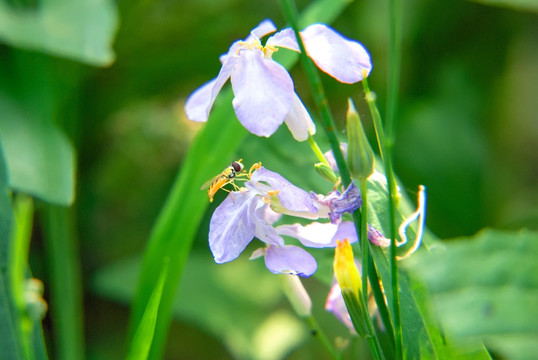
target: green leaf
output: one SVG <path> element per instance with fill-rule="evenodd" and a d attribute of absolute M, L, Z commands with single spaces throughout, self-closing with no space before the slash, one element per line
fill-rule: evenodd
<path fill-rule="evenodd" d="M 9 185 L 14 190 L 30 194 L 48 202 L 60 205 L 70 205 L 74 199 L 74 176 L 75 166 L 74 151 L 67 137 L 51 123 L 46 121 L 41 121 L 30 115 L 0 93 L 0 140 L 3 146 L 9 172 Z"/>
<path fill-rule="evenodd" d="M 487 347 L 509 359 L 521 360 L 535 358 L 538 348 L 538 265 L 536 258 L 538 251 L 538 233 L 523 231 L 517 233 L 486 230 L 471 238 L 465 238 L 446 243 L 446 249 L 418 255 L 408 264 L 416 276 L 424 281 L 432 295 L 433 308 L 448 336 L 462 343 L 483 341 Z"/>
<path fill-rule="evenodd" d="M 489 359 L 487 352 L 476 343 L 466 347 L 456 346 L 445 339 L 434 317 L 430 314 L 426 305 L 428 298 L 427 293 L 423 285 L 414 278 L 410 278 L 405 269 L 399 265 L 399 277 L 401 321 L 403 332 L 403 346 L 407 359 L 449 359 L 453 358 L 464 359 Z M 369 223 L 381 231 L 386 237 L 389 233 L 388 194 L 385 178 L 379 171 L 368 179 Z M 372 245 L 370 249 L 383 284 L 390 284 L 391 280 L 389 257 L 389 250 Z M 421 254 L 442 246 L 430 232 L 425 231 L 422 246 L 417 253 L 413 254 L 410 258 L 399 262 L 399 264 L 403 264 Z M 396 214 L 396 223 L 399 224 L 414 211 L 412 204 L 405 196 L 400 199 Z M 416 222 L 407 229 L 407 236 L 410 242 L 400 250 L 400 254 L 404 254 L 412 245 L 416 232 Z M 389 305 L 392 300 L 391 286 L 384 285 L 384 289 Z M 388 308 L 392 313 L 392 307 Z M 400 188 L 404 187 L 399 183 Z"/>
<path fill-rule="evenodd" d="M 517 10 L 534 12 L 538 12 L 538 1 L 534 0 L 471 0 L 485 5 L 505 7 Z"/>
<path fill-rule="evenodd" d="M 112 0 L 41 0 L 38 7 L 32 8 L 15 8 L 0 0 L 0 40 L 10 45 L 26 49 L 41 51 L 51 55 L 70 58 L 91 65 L 103 66 L 111 64 L 115 57 L 112 47 L 113 40 L 118 24 L 118 16 L 115 4 Z"/>
<path fill-rule="evenodd" d="M 168 273 L 168 261 L 165 261 L 158 281 L 148 303 L 138 327 L 135 333 L 129 349 L 127 360 L 147 360 L 155 330 L 155 326 L 157 321 L 157 316 L 165 280 Z"/>

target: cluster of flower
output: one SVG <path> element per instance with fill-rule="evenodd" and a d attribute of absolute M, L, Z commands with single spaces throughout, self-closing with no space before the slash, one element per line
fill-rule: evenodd
<path fill-rule="evenodd" d="M 215 210 L 210 221 L 209 238 L 210 248 L 217 263 L 225 263 L 237 258 L 255 237 L 266 245 L 254 251 L 250 259 L 264 256 L 266 266 L 271 272 L 310 276 L 316 271 L 317 265 L 313 256 L 301 247 L 293 245 L 286 245 L 282 235 L 297 239 L 303 246 L 314 248 L 336 247 L 339 239 L 351 243 L 358 241 L 354 222 L 341 220 L 345 212 L 352 213 L 362 205 L 360 190 L 353 183 L 341 192 L 336 190 L 324 195 L 308 192 L 297 187 L 278 174 L 260 166 L 250 173 L 239 191 L 233 191 Z M 234 42 L 227 53 L 220 57 L 222 67 L 217 77 L 199 88 L 186 101 L 186 111 L 188 118 L 194 121 L 206 122 L 218 92 L 230 77 L 234 94 L 233 106 L 238 119 L 245 128 L 255 135 L 270 137 L 284 121 L 295 139 L 302 142 L 315 133 L 315 125 L 295 91 L 293 81 L 285 68 L 272 59 L 272 55 L 280 47 L 299 52 L 299 46 L 293 30 L 289 28 L 283 29 L 267 39 L 264 47 L 260 41 L 261 37 L 277 31 L 271 20 L 265 20 L 252 30 L 247 39 Z M 360 43 L 347 39 L 326 25 L 314 24 L 300 32 L 307 54 L 320 69 L 339 81 L 345 83 L 356 83 L 369 74 L 372 67 L 368 53 Z M 336 284 L 331 291 L 326 308 L 352 328 Z M 315 221 L 306 226 L 299 224 L 273 226 L 283 214 L 312 220 L 330 219 L 324 222 Z M 391 243 L 376 229 L 368 225 L 368 238 L 373 244 L 384 247 Z M 222 179 L 223 184 L 233 182 L 231 177 Z M 336 166 L 332 160 L 331 168 L 337 172 Z M 325 158 L 330 159 L 332 154 L 328 153 Z"/>

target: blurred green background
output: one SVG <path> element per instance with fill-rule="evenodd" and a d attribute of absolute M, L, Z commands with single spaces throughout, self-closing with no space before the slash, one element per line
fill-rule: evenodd
<path fill-rule="evenodd" d="M 98 66 L 80 64 L 66 49 L 43 50 L 34 44 L 0 35 L 0 116 L 9 121 L 10 103 L 41 119 L 52 119 L 74 145 L 76 160 L 76 197 L 73 214 L 81 258 L 86 352 L 88 359 L 116 359 L 124 356 L 130 299 L 137 280 L 138 263 L 153 225 L 200 125 L 188 121 L 183 111 L 184 100 L 193 90 L 218 74 L 218 57 L 264 18 L 271 18 L 279 28 L 286 26 L 276 1 L 215 0 L 189 1 L 117 1 L 118 28 L 113 44 L 115 60 L 107 52 L 91 57 L 100 50 L 84 49 L 82 60 Z M 440 239 L 473 234 L 483 227 L 538 229 L 538 24 L 536 13 L 463 1 L 436 2 L 416 0 L 404 4 L 402 74 L 395 159 L 396 172 L 413 198 L 419 183 L 428 188 L 428 226 Z M 215 265 L 207 246 L 207 226 L 212 209 L 224 198 L 222 193 L 208 209 L 183 275 L 175 321 L 171 329 L 165 357 L 169 359 L 256 358 L 240 331 L 230 327 L 227 339 L 222 328 L 228 321 L 223 312 L 237 319 L 237 327 L 259 331 L 259 350 L 271 346 L 272 320 L 295 330 L 286 335 L 290 340 L 291 359 L 325 358 L 324 350 L 308 334 L 302 322 L 294 317 L 279 287 L 279 278 L 270 275 L 260 262 L 239 261 L 228 265 Z M 378 1 L 357 1 L 350 3 L 332 26 L 348 37 L 361 41 L 370 52 L 374 66 L 369 85 L 377 94 L 382 114 L 385 104 L 387 47 L 388 43 L 387 2 Z M 307 168 L 314 160 L 305 144 L 294 144 L 286 133 L 281 131 L 271 140 L 247 137 L 238 153 L 249 164 L 257 160 L 276 170 L 291 161 Z M 338 84 L 326 75 L 322 76 L 336 120 L 342 130 L 348 96 L 355 100 L 374 142 L 372 126 L 362 96 L 362 86 Z M 347 336 L 346 329 L 322 311 L 328 287 L 314 278 L 305 282 L 313 298 L 315 310 L 331 335 Z M 34 276 L 46 281 L 50 275 L 38 224 L 30 258 Z M 113 9 L 81 12 L 95 16 L 86 35 L 98 37 L 101 30 L 111 26 L 104 13 L 115 14 Z M 296 89 L 309 108 L 313 109 L 301 67 L 292 69 Z M 47 317 L 44 324 L 49 354 L 55 353 L 54 328 Z M 3 4 L 24 11 L 37 11 L 46 1 Z M 305 184 L 304 174 L 290 171 L 285 174 L 290 181 Z M 309 1 L 298 1 L 298 8 L 303 9 Z M 247 284 L 259 284 L 254 294 Z M 259 308 L 270 309 L 270 313 L 261 314 Z M 106 1 L 95 1 L 91 10 Z M 293 149 L 305 156 L 297 159 Z M 232 159 L 222 159 L 223 167 Z M 226 285 L 231 277 L 237 281 Z"/>

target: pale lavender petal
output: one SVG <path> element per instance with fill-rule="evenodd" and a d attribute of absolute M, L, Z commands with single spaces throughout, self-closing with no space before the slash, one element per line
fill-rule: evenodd
<path fill-rule="evenodd" d="M 338 167 L 337 166 L 335 158 L 332 150 L 331 150 L 324 153 L 324 157 L 326 158 L 329 163 L 329 164 L 334 171 L 339 171 Z M 348 146 L 347 143 L 340 143 L 340 148 L 342 151 L 344 158 L 347 158 L 347 150 Z"/>
<path fill-rule="evenodd" d="M 303 227 L 301 224 L 283 225 L 277 227 L 276 230 L 278 234 L 292 237 L 300 241 L 304 246 L 316 248 L 333 247 L 336 245 L 334 238 L 338 228 L 338 225 L 327 223 L 322 223 L 314 222 Z"/>
<path fill-rule="evenodd" d="M 260 39 L 264 36 L 269 34 L 275 32 L 277 29 L 273 22 L 269 19 L 266 19 L 261 22 L 258 26 L 251 30 L 249 37 L 246 38 L 245 41 L 252 41 L 254 37 L 256 39 Z"/>
<path fill-rule="evenodd" d="M 367 231 L 368 235 L 368 239 L 375 245 L 382 247 L 386 247 L 390 246 L 390 244 L 391 240 L 384 237 L 381 232 L 369 224 L 368 223 L 368 227 Z"/>
<path fill-rule="evenodd" d="M 265 259 L 266 266 L 273 274 L 284 273 L 299 275 L 305 277 L 312 275 L 316 271 L 317 267 L 315 259 L 308 252 L 301 248 L 296 246 L 289 245 L 284 247 L 274 246 L 269 246 L 266 252 Z"/>
<path fill-rule="evenodd" d="M 253 173 L 250 182 L 265 182 L 269 184 L 272 190 L 278 190 L 279 192 L 277 196 L 282 206 L 290 211 L 317 213 L 318 211 L 311 196 L 305 191 L 292 184 L 280 175 L 265 168 L 262 167 Z"/>
<path fill-rule="evenodd" d="M 363 71 L 369 74 L 372 67 L 369 54 L 363 46 L 358 42 L 346 38 L 328 26 L 321 24 L 314 24 L 301 31 L 301 35 L 308 55 L 316 64 L 320 69 L 341 82 L 346 83 L 355 83 L 363 79 Z"/>
<path fill-rule="evenodd" d="M 282 123 L 292 106 L 294 92 L 292 79 L 286 69 L 279 64 L 270 59 L 265 58 L 262 51 L 254 50 L 241 50 L 236 68 L 231 75 L 232 86 L 235 96 L 233 104 L 237 117 L 244 127 L 255 135 L 268 137 L 274 133 Z"/>
<path fill-rule="evenodd" d="M 269 38 L 266 43 L 266 46 L 283 47 L 295 51 L 300 52 L 298 44 L 293 29 L 287 28 L 278 32 Z"/>
<path fill-rule="evenodd" d="M 204 122 L 208 119 L 210 111 L 217 96 L 222 87 L 230 76 L 230 75 L 234 68 L 237 59 L 233 57 L 229 57 L 222 65 L 217 77 L 196 90 L 186 99 L 185 110 L 188 118 L 193 121 Z"/>
<path fill-rule="evenodd" d="M 282 217 L 282 214 L 280 214 L 272 210 L 270 206 L 267 206 L 263 207 L 263 218 L 266 223 L 272 225 Z"/>
<path fill-rule="evenodd" d="M 332 312 L 334 316 L 354 333 L 355 331 L 348 311 L 339 286 L 337 282 L 334 282 L 329 293 L 325 306 L 326 311 Z"/>
<path fill-rule="evenodd" d="M 233 196 L 228 196 L 215 210 L 212 216 L 209 227 L 209 244 L 216 263 L 222 263 L 236 259 L 255 236 L 256 226 L 252 215 L 253 209 L 261 200 L 253 194 L 246 192 L 233 192 Z"/>
<path fill-rule="evenodd" d="M 297 141 L 304 141 L 308 139 L 309 135 L 315 134 L 316 130 L 315 124 L 303 104 L 295 92 L 294 95 L 292 107 L 285 119 L 286 124 L 293 136 Z"/>
<path fill-rule="evenodd" d="M 352 221 L 345 221 L 338 224 L 338 228 L 336 233 L 333 238 L 334 242 L 334 246 L 336 246 L 336 240 L 341 240 L 347 239 L 351 243 L 357 242 L 358 241 L 358 237 L 355 225 Z"/>
<path fill-rule="evenodd" d="M 267 248 L 263 247 L 264 248 L 259 248 L 254 251 L 251 255 L 249 259 L 249 260 L 253 260 L 263 256 L 265 256 Z"/>
<path fill-rule="evenodd" d="M 354 223 L 350 221 L 346 221 L 336 225 L 329 223 L 322 223 L 314 222 L 305 226 L 299 224 L 285 225 L 278 226 L 276 230 L 278 234 L 292 237 L 300 241 L 304 246 L 316 248 L 335 247 L 336 245 L 336 240 L 341 240 L 348 239 L 350 243 L 355 243 L 358 239 L 355 229 Z"/>
<path fill-rule="evenodd" d="M 267 244 L 273 245 L 284 246 L 284 241 L 278 234 L 275 229 L 269 224 L 265 222 L 264 216 L 265 210 L 263 209 L 269 205 L 263 202 L 264 201 L 259 201 L 255 210 L 251 214 L 254 220 L 255 224 L 255 235 L 258 239 Z"/>

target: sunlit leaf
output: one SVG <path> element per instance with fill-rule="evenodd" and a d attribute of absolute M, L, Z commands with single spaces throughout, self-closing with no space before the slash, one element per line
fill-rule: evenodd
<path fill-rule="evenodd" d="M 17 7 L 11 6 L 6 2 L 0 0 L 0 41 L 21 48 L 41 51 L 53 55 L 70 58 L 87 64 L 103 66 L 112 63 L 115 56 L 111 46 L 118 24 L 118 17 L 115 2 L 108 0 L 41 0 L 36 8 L 25 8 L 22 4 Z"/>
<path fill-rule="evenodd" d="M 538 263 L 536 259 L 538 252 L 538 233 L 523 231 L 517 233 L 486 230 L 471 238 L 460 239 L 446 244 L 446 249 L 428 253 L 422 253 L 414 258 L 409 264 L 416 276 L 424 281 L 432 295 L 433 308 L 448 336 L 464 344 L 474 341 L 483 341 L 487 347 L 509 359 L 521 360 L 535 358 L 538 348 Z"/>

